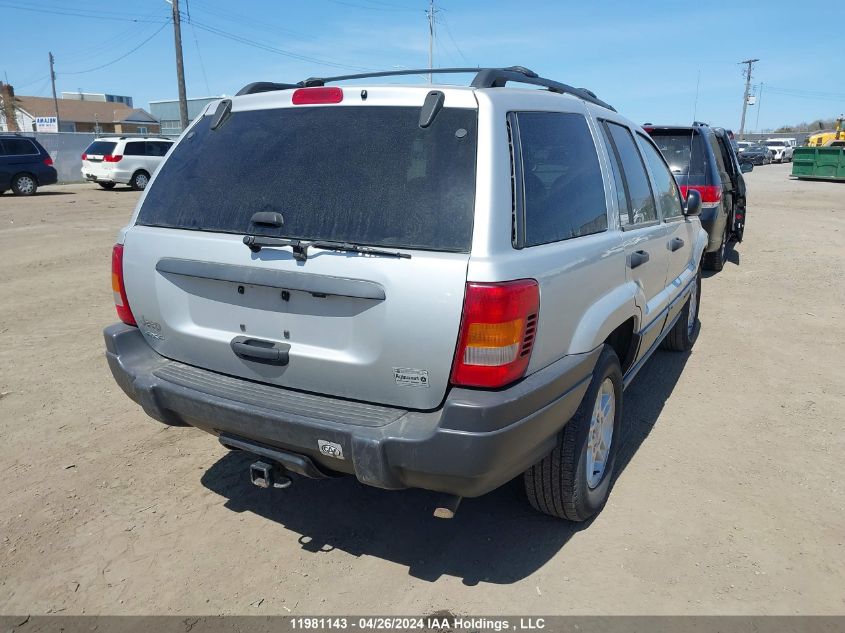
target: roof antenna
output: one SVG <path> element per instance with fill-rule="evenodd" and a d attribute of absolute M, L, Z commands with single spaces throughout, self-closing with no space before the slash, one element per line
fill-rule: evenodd
<path fill-rule="evenodd" d="M 701 76 L 701 71 L 699 67 L 697 78 L 696 91 L 694 105 L 694 110 L 693 121 L 697 120 L 697 105 L 699 97 L 700 80 Z"/>

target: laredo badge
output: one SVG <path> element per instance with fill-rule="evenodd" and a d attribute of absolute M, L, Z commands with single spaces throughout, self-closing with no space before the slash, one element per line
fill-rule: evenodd
<path fill-rule="evenodd" d="M 393 368 L 395 383 L 401 386 L 408 386 L 429 388 L 428 370 L 424 370 L 408 368 Z"/>

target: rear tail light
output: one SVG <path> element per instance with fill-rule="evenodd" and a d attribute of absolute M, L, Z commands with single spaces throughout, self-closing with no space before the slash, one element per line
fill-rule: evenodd
<path fill-rule="evenodd" d="M 126 295 L 123 274 L 123 258 L 124 246 L 121 244 L 117 244 L 113 247 L 112 260 L 112 286 L 115 305 L 118 316 L 120 320 L 129 325 L 136 326 L 137 324 L 130 307 Z"/>
<path fill-rule="evenodd" d="M 699 192 L 701 197 L 702 206 L 713 207 L 718 205 L 721 200 L 722 192 L 721 186 L 715 186 L 711 185 L 701 186 L 698 185 L 694 186 L 680 186 L 682 196 L 686 199 L 687 195 L 689 189 L 693 189 Z"/>
<path fill-rule="evenodd" d="M 49 157 L 44 158 L 43 163 L 48 166 L 52 166 L 53 165 L 53 161 L 51 157 L 47 156 Z"/>
<path fill-rule="evenodd" d="M 103 161 L 105 162 L 114 163 L 118 162 L 124 157 L 121 155 L 104 155 L 103 157 Z"/>
<path fill-rule="evenodd" d="M 311 88 L 304 88 L 295 90 L 292 96 L 292 104 L 297 105 L 330 104 L 343 102 L 343 92 L 341 88 L 337 87 L 313 87 Z"/>
<path fill-rule="evenodd" d="M 82 161 L 87 160 L 87 153 L 82 153 L 81 156 Z"/>
<path fill-rule="evenodd" d="M 509 384 L 523 376 L 528 365 L 536 333 L 537 316 L 539 308 L 539 287 L 535 280 L 526 279 L 499 283 L 467 283 L 458 345 L 451 377 L 451 383 L 461 386 L 496 388 Z"/>

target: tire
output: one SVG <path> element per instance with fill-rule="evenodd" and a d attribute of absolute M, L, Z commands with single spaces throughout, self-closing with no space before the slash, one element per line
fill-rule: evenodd
<path fill-rule="evenodd" d="M 694 282 L 695 287 L 685 305 L 679 318 L 661 343 L 661 348 L 672 351 L 685 352 L 692 348 L 698 333 L 698 319 L 701 290 L 701 273 L 699 269 Z"/>
<path fill-rule="evenodd" d="M 709 270 L 719 272 L 723 270 L 726 257 L 726 250 L 728 234 L 728 227 L 727 222 L 723 231 L 720 247 L 716 251 L 704 254 L 704 266 Z"/>
<path fill-rule="evenodd" d="M 102 188 L 106 190 L 110 190 L 114 188 L 116 183 L 112 182 L 98 182 L 97 184 Z"/>
<path fill-rule="evenodd" d="M 610 345 L 604 345 L 585 396 L 575 414 L 564 427 L 559 437 L 558 444 L 551 453 L 526 471 L 523 476 L 524 486 L 529 502 L 535 510 L 551 516 L 581 523 L 595 515 L 605 506 L 612 484 L 616 457 L 621 441 L 622 375 L 619 360 Z M 593 458 L 593 450 L 604 446 L 604 468 L 600 472 Z M 598 413 L 604 405 L 604 415 Z"/>
<path fill-rule="evenodd" d="M 27 173 L 17 175 L 12 179 L 11 187 L 14 195 L 21 196 L 30 196 L 35 194 L 37 190 L 37 181 L 35 177 Z"/>
<path fill-rule="evenodd" d="M 145 189 L 150 179 L 150 175 L 146 171 L 140 170 L 134 173 L 129 184 L 132 189 L 137 191 L 141 191 Z"/>

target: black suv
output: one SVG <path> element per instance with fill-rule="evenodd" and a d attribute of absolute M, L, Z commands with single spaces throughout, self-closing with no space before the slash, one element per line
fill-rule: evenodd
<path fill-rule="evenodd" d="M 740 164 L 732 145 L 729 132 L 721 128 L 712 128 L 706 124 L 696 122 L 689 126 L 657 126 L 646 123 L 645 130 L 652 136 L 668 163 L 685 197 L 688 189 L 695 189 L 701 194 L 702 204 L 700 219 L 709 236 L 703 262 L 706 268 L 717 271 L 722 270 L 726 255 L 726 245 L 732 238 L 741 243 L 743 237 L 746 209 L 746 190 L 743 173 L 754 168 L 748 163 Z"/>
<path fill-rule="evenodd" d="M 0 194 L 4 193 L 7 189 L 11 189 L 15 195 L 34 195 L 39 187 L 57 183 L 57 172 L 53 166 L 53 161 L 49 154 L 36 139 L 13 133 L 0 134 Z"/>

